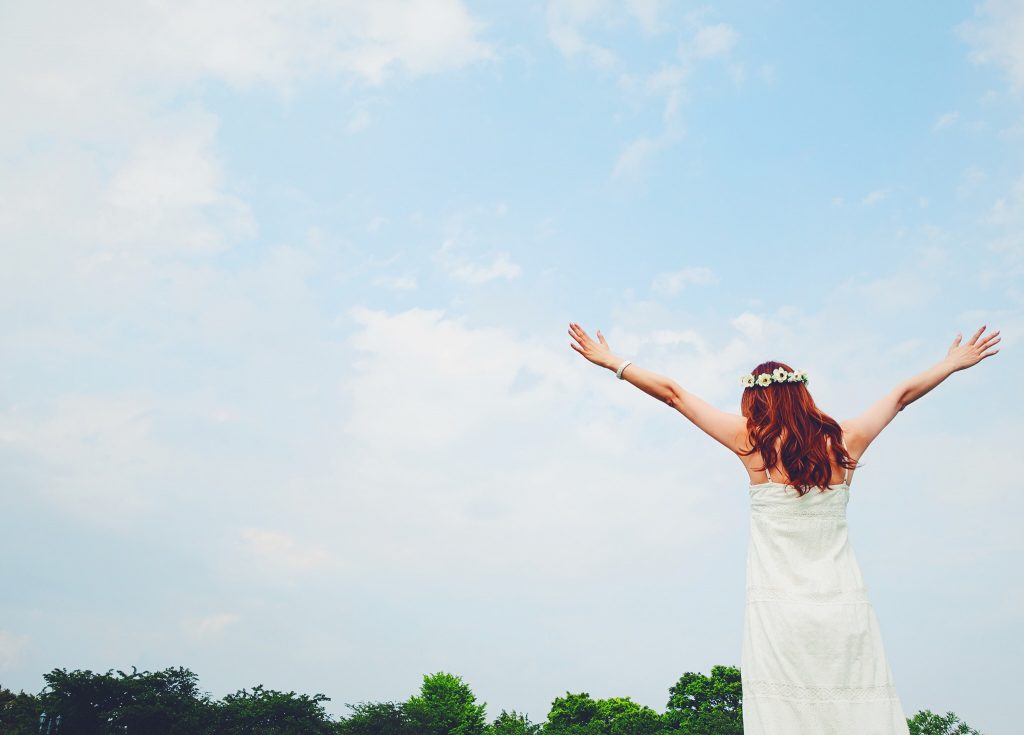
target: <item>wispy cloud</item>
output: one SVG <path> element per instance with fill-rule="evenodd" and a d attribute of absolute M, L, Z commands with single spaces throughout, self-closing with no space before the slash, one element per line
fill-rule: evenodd
<path fill-rule="evenodd" d="M 885 199 L 888 193 L 887 190 L 881 189 L 883 190 L 875 190 L 870 192 L 862 198 L 861 203 L 864 206 L 872 206 Z"/>
<path fill-rule="evenodd" d="M 441 246 L 435 253 L 435 260 L 452 279 L 473 285 L 480 285 L 496 279 L 510 280 L 519 277 L 523 271 L 522 267 L 513 262 L 509 253 L 501 252 L 487 256 L 478 256 L 471 261 L 465 253 L 464 249 L 451 238 L 443 242 Z"/>
<path fill-rule="evenodd" d="M 971 47 L 968 57 L 971 62 L 977 64 L 994 64 L 1003 68 L 1009 80 L 1011 89 L 1015 92 L 1024 91 L 1024 5 L 1016 0 L 986 0 L 975 5 L 975 16 L 955 26 L 957 32 Z"/>
<path fill-rule="evenodd" d="M 959 116 L 959 112 L 954 111 L 952 112 L 948 112 L 941 115 L 936 119 L 932 126 L 932 130 L 936 131 L 948 128 L 952 126 L 955 123 Z"/>
<path fill-rule="evenodd" d="M 610 50 L 585 38 L 583 28 L 588 22 L 604 17 L 610 8 L 609 4 L 600 0 L 548 0 L 546 15 L 548 37 L 564 56 L 569 57 L 582 56 L 598 67 L 607 68 L 615 66 L 618 62 L 617 56 Z"/>
<path fill-rule="evenodd" d="M 718 283 L 718 278 L 710 268 L 702 267 L 691 267 L 676 271 L 659 273 L 652 283 L 651 287 L 655 292 L 669 295 L 677 293 L 683 289 L 689 284 L 704 285 Z"/>
<path fill-rule="evenodd" d="M 13 669 L 19 665 L 30 644 L 31 638 L 27 635 L 17 635 L 5 630 L 0 630 L 0 671 L 9 670 Z"/>
<path fill-rule="evenodd" d="M 245 550 L 266 563 L 283 567 L 291 571 L 304 572 L 312 571 L 334 565 L 337 561 L 327 550 L 299 543 L 289 534 L 273 530 L 254 528 L 247 528 L 241 534 Z"/>
<path fill-rule="evenodd" d="M 194 638 L 202 639 L 219 636 L 227 628 L 235 624 L 240 620 L 240 616 L 235 613 L 223 612 L 200 618 L 187 620 L 184 624 L 188 635 Z"/>

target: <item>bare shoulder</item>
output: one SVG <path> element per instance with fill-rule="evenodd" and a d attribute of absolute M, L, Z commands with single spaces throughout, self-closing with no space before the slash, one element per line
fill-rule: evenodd
<path fill-rule="evenodd" d="M 855 459 L 859 459 L 866 449 L 869 442 L 869 438 L 859 425 L 856 418 L 853 418 L 838 422 L 842 432 L 843 441 L 850 455 Z"/>

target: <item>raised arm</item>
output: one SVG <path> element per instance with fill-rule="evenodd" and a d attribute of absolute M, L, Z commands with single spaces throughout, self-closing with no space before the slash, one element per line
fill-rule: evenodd
<path fill-rule="evenodd" d="M 985 351 L 1000 341 L 999 330 L 981 338 L 986 326 L 983 325 L 966 344 L 960 345 L 961 335 L 957 334 L 944 359 L 917 375 L 903 381 L 871 406 L 861 415 L 842 423 L 846 437 L 847 447 L 858 459 L 871 443 L 901 410 L 929 392 L 953 373 L 971 367 L 987 357 L 996 354 L 998 350 Z"/>
<path fill-rule="evenodd" d="M 677 410 L 704 432 L 735 453 L 741 441 L 741 436 L 745 434 L 746 420 L 743 416 L 723 411 L 685 390 L 671 378 L 630 363 L 621 373 L 622 379 L 669 406 Z M 569 343 L 572 348 L 592 363 L 614 372 L 626 361 L 612 352 L 600 330 L 596 333 L 599 341 L 595 342 L 577 323 L 569 323 L 569 334 L 579 343 Z"/>

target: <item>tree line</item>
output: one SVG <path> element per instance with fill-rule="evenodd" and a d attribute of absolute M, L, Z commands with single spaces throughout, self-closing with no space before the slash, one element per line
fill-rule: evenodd
<path fill-rule="evenodd" d="M 489 722 L 485 703 L 478 703 L 470 687 L 458 676 L 444 671 L 425 675 L 419 691 L 403 701 L 345 703 L 351 713 L 334 720 L 322 705 L 331 699 L 323 694 L 306 695 L 254 686 L 216 700 L 200 690 L 197 675 L 185 668 L 124 672 L 55 669 L 43 676 L 46 684 L 39 694 L 15 693 L 0 685 L 0 735 L 328 735 L 742 735 L 742 681 L 737 667 L 716 665 L 708 675 L 687 671 L 671 686 L 665 710 L 660 712 L 625 697 L 595 699 L 583 691 L 554 698 L 545 721 L 533 723 L 526 714 L 504 710 Z M 982 735 L 950 711 L 943 716 L 924 709 L 907 720 L 912 735 Z"/>

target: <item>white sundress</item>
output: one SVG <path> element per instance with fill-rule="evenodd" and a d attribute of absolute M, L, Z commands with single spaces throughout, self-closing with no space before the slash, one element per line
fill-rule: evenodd
<path fill-rule="evenodd" d="M 846 511 L 849 500 L 849 472 L 843 482 L 828 489 L 812 488 L 802 498 L 794 487 L 770 481 L 750 486 L 751 512 L 741 664 L 744 735 L 910 735 L 885 652 L 876 616 L 847 535 Z"/>

